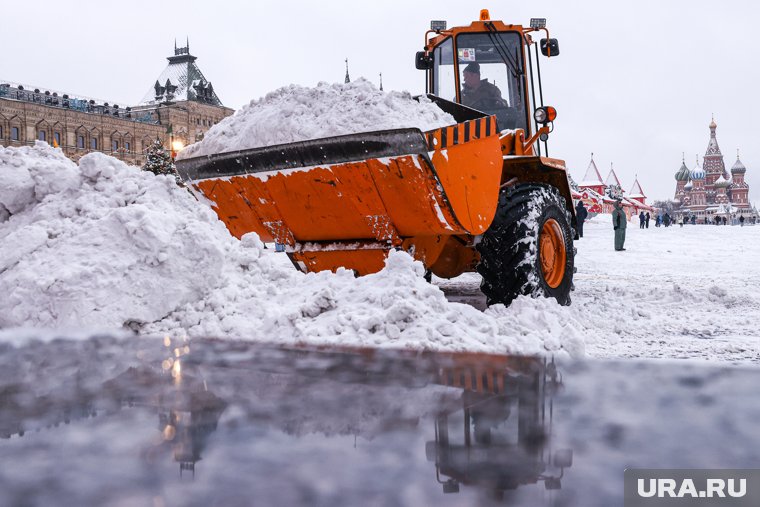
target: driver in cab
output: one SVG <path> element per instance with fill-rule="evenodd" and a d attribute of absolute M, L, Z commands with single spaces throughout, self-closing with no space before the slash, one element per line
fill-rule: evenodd
<path fill-rule="evenodd" d="M 471 108 L 480 110 L 493 108 L 496 105 L 507 106 L 506 101 L 502 98 L 500 89 L 493 84 L 489 83 L 487 79 L 480 79 L 480 64 L 476 62 L 471 62 L 465 68 L 463 72 L 462 104 Z"/>

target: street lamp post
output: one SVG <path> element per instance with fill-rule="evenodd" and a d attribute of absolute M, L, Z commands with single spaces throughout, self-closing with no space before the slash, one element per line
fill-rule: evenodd
<path fill-rule="evenodd" d="M 171 146 L 171 154 L 172 162 L 174 162 L 176 158 L 177 153 L 183 149 L 184 147 L 184 143 L 180 140 L 173 140 L 173 136 L 172 135 Z"/>

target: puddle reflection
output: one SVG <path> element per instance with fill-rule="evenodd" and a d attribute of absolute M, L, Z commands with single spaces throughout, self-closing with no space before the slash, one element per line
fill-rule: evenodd
<path fill-rule="evenodd" d="M 227 470 L 234 471 L 223 479 L 233 487 L 265 490 L 269 483 L 277 485 L 268 500 L 279 499 L 284 483 L 302 481 L 294 486 L 310 492 L 295 503 L 314 504 L 313 490 L 335 488 L 326 504 L 355 504 L 357 498 L 376 499 L 375 503 L 406 504 L 405 494 L 392 478 L 401 476 L 417 495 L 441 501 L 465 486 L 477 494 L 464 503 L 480 503 L 472 498 L 500 499 L 505 491 L 542 481 L 546 489 L 559 489 L 564 472 L 572 463 L 572 451 L 551 449 L 552 399 L 561 384 L 555 364 L 542 359 L 498 357 L 479 354 L 424 354 L 403 351 L 286 349 L 210 340 L 179 345 L 165 342 L 119 343 L 112 341 L 85 354 L 77 343 L 33 344 L 33 353 L 22 348 L 2 356 L 5 365 L 33 356 L 33 363 L 49 368 L 47 373 L 27 363 L 20 377 L 0 374 L 0 435 L 14 443 L 0 460 L 4 469 L 10 460 L 39 474 L 22 487 L 14 483 L 10 474 L 0 473 L 0 501 L 17 502 L 22 496 L 28 505 L 52 505 L 71 494 L 77 503 L 111 501 L 140 492 L 155 499 L 156 483 L 163 490 L 190 479 L 196 491 L 186 491 L 207 501 L 228 485 L 214 483 Z M 49 454 L 83 454 L 94 445 L 100 451 L 85 461 L 72 460 L 68 470 L 80 483 L 56 485 L 57 491 L 45 492 L 44 455 L 31 453 L 42 444 Z M 373 483 L 340 469 L 345 456 L 341 437 L 353 436 L 354 450 L 349 457 L 354 467 L 372 471 Z M 131 468 L 134 481 L 109 490 L 106 469 L 117 462 Z M 392 469 L 365 448 L 378 448 L 397 456 Z M 161 466 L 169 455 L 179 470 L 178 476 L 162 475 Z M 137 425 L 144 413 L 154 420 L 152 437 Z M 208 480 L 196 475 L 198 463 L 209 453 L 215 457 L 203 467 Z M 234 470 L 257 470 L 266 461 L 266 474 L 235 474 Z M 45 434 L 61 424 L 70 425 L 71 431 Z M 310 476 L 303 471 L 321 462 L 319 474 Z M 103 478 L 88 476 L 93 470 L 104 470 Z M 41 490 L 29 498 L 29 484 Z M 30 440 L 27 431 L 40 432 L 40 437 Z M 133 438 L 136 446 L 124 447 Z"/>
<path fill-rule="evenodd" d="M 501 500 L 507 490 L 514 490 L 521 485 L 542 482 L 547 490 L 560 489 L 565 469 L 572 465 L 572 449 L 553 450 L 551 439 L 553 411 L 553 396 L 561 385 L 555 363 L 546 359 L 479 357 L 475 360 L 464 355 L 455 366 L 442 370 L 440 379 L 442 383 L 463 388 L 461 409 L 441 413 L 435 420 L 435 440 L 426 442 L 426 458 L 435 464 L 437 481 L 441 484 L 443 493 L 459 493 L 461 484 L 474 485 L 487 489 L 493 499 Z"/>

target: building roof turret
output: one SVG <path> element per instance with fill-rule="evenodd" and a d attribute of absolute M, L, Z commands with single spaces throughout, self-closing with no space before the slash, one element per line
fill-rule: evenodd
<path fill-rule="evenodd" d="M 629 193 L 628 198 L 646 198 L 640 185 L 636 177 L 633 185 L 630 192 Z"/>
<path fill-rule="evenodd" d="M 682 160 L 682 164 L 680 168 L 675 175 L 675 179 L 678 181 L 688 181 L 690 178 L 690 172 L 687 167 L 685 163 L 685 156 Z"/>
<path fill-rule="evenodd" d="M 691 180 L 689 180 L 684 186 L 684 190 L 689 191 L 693 188 L 693 184 Z"/>
<path fill-rule="evenodd" d="M 713 156 L 722 158 L 722 154 L 720 150 L 719 146 L 717 142 L 716 132 L 717 124 L 715 123 L 713 118 L 709 126 L 711 132 L 710 137 L 705 155 L 707 157 Z"/>
<path fill-rule="evenodd" d="M 610 171 L 604 183 L 608 186 L 621 186 L 621 184 L 613 168 L 611 163 Z"/>
<path fill-rule="evenodd" d="M 590 162 L 586 172 L 583 179 L 579 184 L 579 186 L 604 186 L 600 175 L 595 163 L 593 159 L 593 154 L 592 152 Z"/>
<path fill-rule="evenodd" d="M 714 183 L 714 187 L 717 188 L 727 188 L 730 184 L 731 183 L 722 176 L 724 175 L 720 175 L 716 181 Z"/>
<path fill-rule="evenodd" d="M 172 101 L 194 101 L 219 106 L 223 105 L 214 90 L 213 86 L 203 75 L 196 63 L 197 58 L 189 53 L 189 39 L 185 47 L 177 47 L 175 40 L 174 56 L 166 57 L 169 63 L 150 90 L 146 93 L 139 105 L 152 105 Z"/>
<path fill-rule="evenodd" d="M 743 174 L 746 173 L 746 168 L 740 160 L 739 157 L 738 148 L 737 150 L 737 159 L 734 165 L 732 166 L 731 170 L 731 174 L 735 174 L 739 173 Z"/>
<path fill-rule="evenodd" d="M 698 155 L 696 161 L 697 159 L 696 165 L 692 171 L 691 170 L 690 176 L 692 180 L 700 180 L 705 178 L 705 174 L 704 170 L 700 167 L 698 160 Z"/>

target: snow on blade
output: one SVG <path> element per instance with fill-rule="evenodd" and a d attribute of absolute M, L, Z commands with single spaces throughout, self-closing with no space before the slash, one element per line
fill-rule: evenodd
<path fill-rule="evenodd" d="M 233 115 L 224 119 L 208 131 L 202 141 L 189 146 L 180 153 L 178 158 L 187 158 L 334 136 L 401 128 L 418 128 L 425 131 L 456 123 L 453 117 L 440 109 L 425 96 L 416 100 L 407 92 L 383 92 L 366 79 L 359 79 L 353 82 L 329 84 L 323 82 L 312 88 L 295 85 L 283 87 L 249 103 Z"/>

